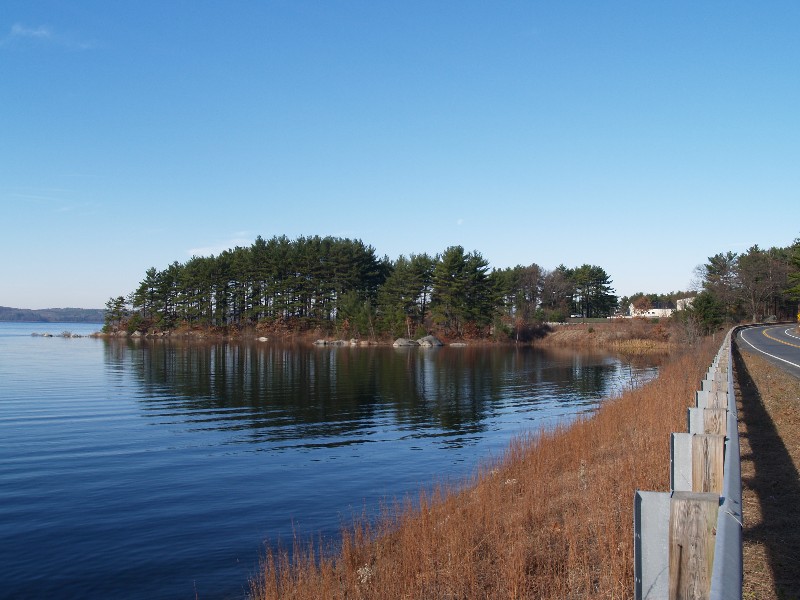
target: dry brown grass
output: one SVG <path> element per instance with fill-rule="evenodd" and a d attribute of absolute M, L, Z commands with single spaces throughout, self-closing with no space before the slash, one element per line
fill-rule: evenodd
<path fill-rule="evenodd" d="M 269 554 L 258 577 L 251 582 L 251 596 L 260 599 L 376 599 L 631 598 L 633 587 L 633 501 L 635 489 L 667 491 L 669 484 L 669 435 L 685 428 L 685 412 L 717 347 L 708 342 L 695 352 L 678 357 L 662 368 L 659 379 L 608 402 L 592 417 L 553 431 L 544 431 L 512 444 L 503 460 L 483 472 L 460 491 L 444 490 L 420 498 L 417 506 L 391 506 L 372 526 L 365 520 L 342 534 L 341 547 L 334 551 L 320 550 L 319 545 L 295 544 L 291 561 L 284 551 Z"/>
<path fill-rule="evenodd" d="M 743 600 L 800 599 L 800 480 L 797 475 L 800 465 L 800 381 L 767 362 L 759 355 L 744 353 L 736 360 L 739 406 L 743 488 L 744 546 L 744 571 Z"/>
<path fill-rule="evenodd" d="M 638 353 L 655 351 L 660 352 L 670 349 L 670 343 L 676 334 L 668 324 L 636 318 L 634 319 L 615 319 L 600 323 L 585 323 L 555 326 L 552 332 L 535 344 L 544 346 L 599 347 Z"/>

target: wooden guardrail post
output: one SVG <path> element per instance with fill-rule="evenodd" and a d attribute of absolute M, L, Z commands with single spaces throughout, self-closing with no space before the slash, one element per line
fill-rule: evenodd
<path fill-rule="evenodd" d="M 725 439 L 725 435 L 687 433 L 672 433 L 670 447 L 671 455 L 671 490 L 676 491 L 721 493 L 723 480 Z"/>
<path fill-rule="evenodd" d="M 700 408 L 721 408 L 728 409 L 728 395 L 726 391 L 719 391 L 711 392 L 707 390 L 700 390 L 696 392 L 696 406 Z"/>
<path fill-rule="evenodd" d="M 689 433 L 696 434 L 704 434 L 727 435 L 727 409 L 691 407 L 687 411 L 687 428 Z"/>
<path fill-rule="evenodd" d="M 727 433 L 727 409 L 719 408 L 705 408 L 703 410 L 704 434 L 720 435 L 725 436 Z"/>
<path fill-rule="evenodd" d="M 696 406 L 687 410 L 688 433 L 672 433 L 670 441 L 671 493 L 636 491 L 634 509 L 634 593 L 636 600 L 742 600 L 741 485 L 739 466 L 738 428 L 730 356 L 730 337 L 725 341 L 696 394 Z"/>
<path fill-rule="evenodd" d="M 701 389 L 704 391 L 714 392 L 719 391 L 725 391 L 727 388 L 727 383 L 725 379 L 719 371 L 714 374 L 701 381 Z"/>
<path fill-rule="evenodd" d="M 670 502 L 669 548 L 669 600 L 705 600 L 709 597 L 714 554 L 719 495 L 709 493 L 674 492 Z"/>
<path fill-rule="evenodd" d="M 719 391 L 709 395 L 708 397 L 707 408 L 715 408 L 728 409 L 728 393 L 725 391 Z"/>
<path fill-rule="evenodd" d="M 721 495 L 723 486 L 724 450 L 725 435 L 716 435 L 703 434 L 692 436 L 692 492 L 713 492 Z"/>

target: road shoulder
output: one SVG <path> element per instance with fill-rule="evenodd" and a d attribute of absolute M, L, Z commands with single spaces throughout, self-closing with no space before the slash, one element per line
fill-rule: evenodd
<path fill-rule="evenodd" d="M 800 570 L 796 567 L 800 562 L 800 480 L 797 475 L 800 464 L 800 380 L 772 364 L 761 356 L 742 347 L 742 352 L 735 357 L 738 392 L 742 467 L 744 530 L 744 600 L 767 599 L 800 599 Z"/>

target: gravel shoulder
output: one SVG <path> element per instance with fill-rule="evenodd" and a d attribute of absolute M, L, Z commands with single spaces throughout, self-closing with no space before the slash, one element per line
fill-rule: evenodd
<path fill-rule="evenodd" d="M 800 380 L 773 365 L 760 356 L 742 347 L 734 356 L 737 377 L 740 443 L 742 457 L 744 569 L 743 600 L 800 599 L 800 480 L 798 473 L 800 466 Z"/>

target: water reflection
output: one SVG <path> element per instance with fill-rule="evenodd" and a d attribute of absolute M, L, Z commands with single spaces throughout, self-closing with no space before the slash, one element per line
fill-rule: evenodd
<path fill-rule="evenodd" d="M 5 336 L 0 330 L 0 527 L 6 543 L 0 544 L 0 562 L 4 567 L 1 597 L 130 598 L 241 597 L 265 543 L 311 536 L 333 539 L 353 515 L 376 515 L 387 499 L 413 497 L 443 481 L 459 484 L 473 474 L 476 466 L 502 454 L 514 436 L 595 407 L 600 399 L 655 372 L 655 361 L 632 365 L 611 355 L 505 348 L 420 349 L 366 348 L 321 348 L 251 343 L 183 343 L 165 340 L 48 339 L 29 335 Z"/>
<path fill-rule="evenodd" d="M 445 436 L 452 442 L 454 433 L 467 436 L 483 433 L 489 419 L 501 413 L 528 413 L 543 410 L 556 415 L 591 409 L 598 401 L 654 375 L 658 361 L 654 356 L 638 367 L 607 354 L 557 349 L 476 347 L 431 349 L 375 347 L 321 347 L 256 343 L 185 343 L 161 340 L 107 341 L 105 347 L 106 363 L 111 373 L 132 373 L 141 386 L 140 398 L 147 415 L 162 422 L 187 422 L 191 428 L 238 432 L 231 441 L 265 443 L 276 449 L 287 445 L 311 447 L 363 443 L 394 436 Z"/>

